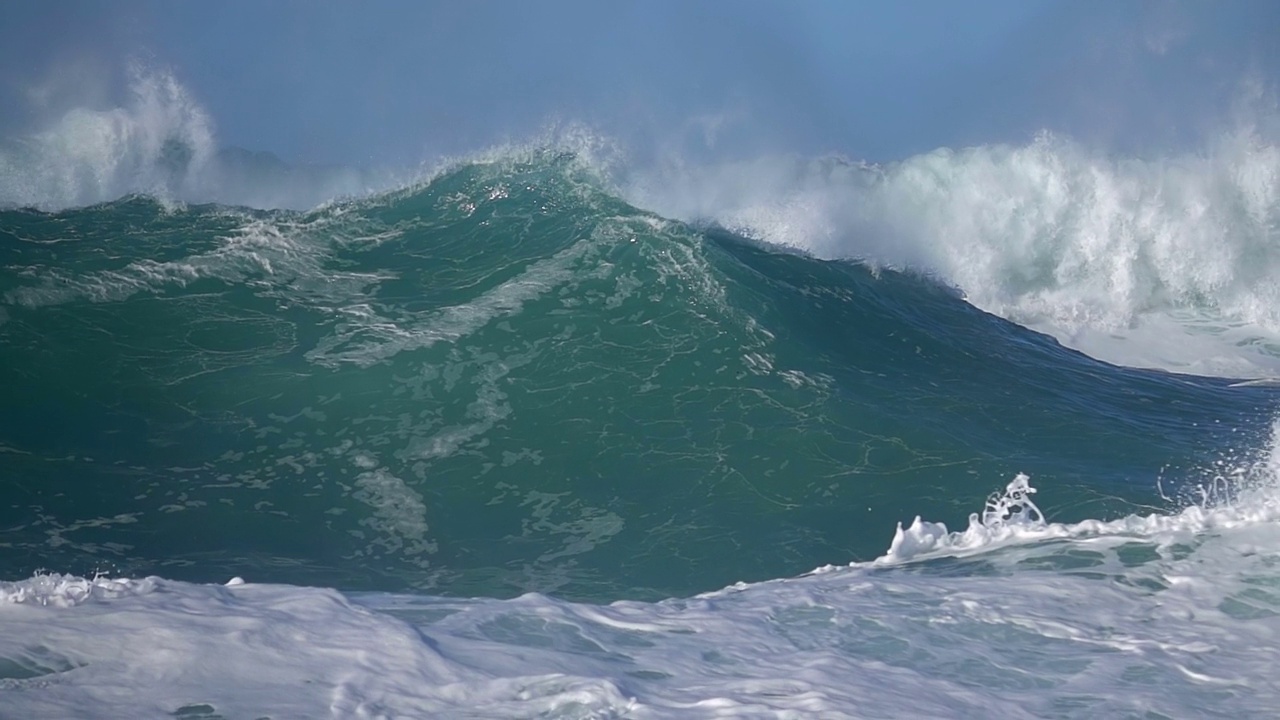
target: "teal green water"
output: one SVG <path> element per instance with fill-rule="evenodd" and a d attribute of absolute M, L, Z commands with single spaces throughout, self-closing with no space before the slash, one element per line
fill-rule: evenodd
<path fill-rule="evenodd" d="M 534 590 L 576 599 L 660 598 L 801 573 L 820 565 L 875 558 L 886 549 L 896 524 L 919 514 L 958 527 L 1018 471 L 1033 475 L 1039 505 L 1053 521 L 1105 518 L 1171 504 L 1160 496 L 1193 487 L 1238 448 L 1260 447 L 1278 398 L 1275 389 L 1105 365 L 976 308 L 928 277 L 782 253 L 713 227 L 694 227 L 637 210 L 605 191 L 568 156 L 538 155 L 462 166 L 414 188 L 299 214 L 200 206 L 169 208 L 143 197 L 54 214 L 12 209 L 0 215 L 0 577 L 26 577 L 36 569 L 202 580 L 246 579 L 358 589 L 506 596 Z"/>

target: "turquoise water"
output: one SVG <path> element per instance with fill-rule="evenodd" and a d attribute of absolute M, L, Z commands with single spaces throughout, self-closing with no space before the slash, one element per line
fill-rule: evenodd
<path fill-rule="evenodd" d="M 1266 371 L 1280 354 L 1267 322 L 1275 237 L 1267 212 L 1239 215 L 1224 236 L 1165 230 L 1191 220 L 1175 211 L 1088 264 L 1096 207 L 1034 213 L 994 191 L 972 194 L 966 162 L 1018 174 L 1044 147 L 935 154 L 888 168 L 821 167 L 828 204 L 778 201 L 802 211 L 787 218 L 749 203 L 715 212 L 698 206 L 699 177 L 664 200 L 563 149 L 524 148 L 458 164 L 404 188 L 298 211 L 190 204 L 136 194 L 85 208 L 0 210 L 0 717 L 615 717 L 1258 717 L 1280 704 L 1280 610 L 1279 387 Z M 787 230 L 839 216 L 858 204 L 855 220 L 798 244 Z M 1189 369 L 1249 367 L 1249 379 Z M 886 262 L 895 252 L 933 262 Z M 1077 181 L 1075 201 L 1098 197 Z"/>
<path fill-rule="evenodd" d="M 17 209 L 0 214 L 3 252 L 0 413 L 6 542 L 0 576 L 24 577 L 39 569 L 211 581 L 235 575 L 344 589 L 506 597 L 534 590 L 576 600 L 662 599 L 881 555 L 896 523 L 921 515 L 956 526 L 1018 471 L 1053 491 L 1040 499 L 1044 512 L 1062 522 L 1178 507 L 1160 496 L 1203 482 L 1213 462 L 1266 443 L 1276 389 L 1104 364 L 975 307 L 937 278 L 784 252 L 710 226 L 692 226 L 638 210 L 604 189 L 573 156 L 546 151 L 453 169 L 417 187 L 301 213 L 162 204 L 142 196 L 53 214 Z"/>

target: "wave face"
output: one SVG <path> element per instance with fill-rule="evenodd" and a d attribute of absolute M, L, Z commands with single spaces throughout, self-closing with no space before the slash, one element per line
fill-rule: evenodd
<path fill-rule="evenodd" d="M 586 599 L 680 595 L 880 554 L 895 523 L 917 514 L 955 523 L 1017 471 L 1055 488 L 1045 509 L 1059 521 L 1120 514 L 1162 503 L 1157 478 L 1174 490 L 1199 483 L 1228 452 L 1262 446 L 1275 389 L 1107 366 L 974 307 L 925 276 L 776 252 L 715 228 L 701 230 L 637 210 L 604 191 L 575 156 L 531 150 L 455 169 L 415 188 L 301 214 L 200 207 L 169 209 L 143 197 L 59 213 L 5 212 L 0 355 L 12 381 L 2 388 L 5 478 L 29 498 L 0 515 L 11 531 L 3 572 L 21 576 L 42 567 L 197 579 L 261 571 L 282 582 L 504 596 L 533 590 Z"/>
<path fill-rule="evenodd" d="M 0 578 L 0 674 L 6 706 L 21 715 L 623 717 L 982 715 L 1259 714 L 1276 706 L 1276 429 L 1280 387 L 1107 364 L 979 307 L 976 288 L 943 274 L 787 252 L 724 228 L 667 219 L 626 202 L 581 155 L 529 148 L 457 165 L 414 187 L 301 212 L 162 203 L 140 195 L 71 210 L 0 210 L 0 447 Z M 908 165 L 840 170 L 882 194 L 905 182 L 937 189 Z M 977 152 L 911 161 L 954 170 L 982 160 Z M 1050 267 L 1037 281 L 1092 298 Z M 989 162 L 996 176 L 1048 145 Z M 865 242 L 901 249 L 892 223 Z M 1264 287 L 1244 274 L 1221 287 Z M 1031 232 L 974 249 L 1030 242 Z M 1070 255 L 1069 232 L 1048 256 Z"/>

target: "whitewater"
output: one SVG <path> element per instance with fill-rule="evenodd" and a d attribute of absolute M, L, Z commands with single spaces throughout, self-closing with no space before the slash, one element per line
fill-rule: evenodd
<path fill-rule="evenodd" d="M 1280 701 L 1280 465 L 1280 153 L 1266 121 L 1233 125 L 1198 153 L 1118 158 L 1046 132 L 1026 143 L 943 149 L 887 164 L 779 155 L 700 162 L 678 155 L 638 164 L 612 140 L 578 126 L 425 167 L 382 171 L 286 168 L 260 155 L 219 152 L 211 119 L 172 76 L 137 71 L 129 104 L 107 110 L 75 109 L 46 130 L 0 148 L 0 447 L 0 717 L 397 717 L 552 718 L 877 717 L 1265 717 Z"/>
<path fill-rule="evenodd" d="M 1280 700 L 1280 687 L 1270 670 L 1279 658 L 1280 576 L 1273 551 L 1280 539 L 1275 448 L 1251 488 L 1230 506 L 1075 525 L 1048 524 L 1028 512 L 1024 475 L 962 534 L 916 520 L 879 560 L 656 603 L 575 604 L 533 593 L 509 600 L 451 599 L 418 595 L 360 594 L 231 580 L 223 585 L 45 575 L 0 586 L 3 599 L 6 715 L 30 716 L 337 717 L 856 717 L 935 716 L 1070 717 L 1087 715 L 1157 717 L 1266 715 Z"/>

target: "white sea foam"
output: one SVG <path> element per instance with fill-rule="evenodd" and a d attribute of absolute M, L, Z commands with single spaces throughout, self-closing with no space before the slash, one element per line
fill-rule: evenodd
<path fill-rule="evenodd" d="M 225 585 L 195 585 L 152 578 L 134 580 L 43 575 L 0 585 L 0 696 L 6 713 L 19 717 L 157 717 L 175 713 L 208 717 L 472 717 L 477 718 L 986 717 L 1265 716 L 1280 705 L 1280 590 L 1280 511 L 1276 491 L 1277 452 L 1274 446 L 1234 476 L 1239 488 L 1227 503 L 1170 514 L 1066 525 L 1045 522 L 1030 499 L 1032 488 L 1022 475 L 964 533 L 948 534 L 920 521 L 897 537 L 881 562 L 819 569 L 815 573 L 656 603 L 576 604 L 533 594 L 507 600 L 372 594 L 347 597 L 333 590 L 258 584 L 235 577 Z"/>
<path fill-rule="evenodd" d="M 214 121 L 193 95 L 169 70 L 133 63 L 128 70 L 127 95 L 115 106 L 88 104 L 72 108 L 47 127 L 31 135 L 9 138 L 0 144 L 0 206 L 22 206 L 56 210 L 114 200 L 130 194 L 147 194 L 165 201 L 214 202 L 265 208 L 310 208 L 334 198 L 363 195 L 403 183 L 400 171 L 308 166 L 292 167 L 270 154 L 221 149 L 216 142 Z"/>
<path fill-rule="evenodd" d="M 508 601 L 378 595 L 349 598 L 330 590 L 252 584 L 198 586 L 161 580 L 95 581 L 45 576 L 3 586 L 0 607 L 0 688 L 8 711 L 20 716 L 147 717 L 182 712 L 233 717 L 720 717 L 874 717 L 998 715 L 1002 717 L 1265 714 L 1280 701 L 1280 687 L 1271 671 L 1280 654 L 1273 559 L 1280 540 L 1274 524 L 1254 524 L 1205 538 L 1185 556 L 1153 546 L 1106 539 L 1027 549 L 976 574 L 846 568 L 655 604 L 579 605 L 532 594 Z"/>
<path fill-rule="evenodd" d="M 0 149 L 0 199 L 1 203 L 50 208 L 60 208 L 115 199 L 132 192 L 171 196 L 173 190 L 195 183 L 215 153 L 212 121 L 173 75 L 136 66 L 130 69 L 129 98 L 121 106 L 105 109 L 78 107 L 65 114 L 53 126 L 37 134 L 11 142 Z"/>
<path fill-rule="evenodd" d="M 837 158 L 763 157 L 744 162 L 692 165 L 681 160 L 632 174 L 623 192 L 636 203 L 671 217 L 715 221 L 759 238 L 827 258 L 857 258 L 878 265 L 922 269 L 961 289 L 975 306 L 1053 335 L 1064 343 L 1109 361 L 1205 374 L 1259 376 L 1280 374 L 1280 191 L 1280 147 L 1266 122 L 1240 123 L 1197 152 L 1139 159 L 1111 157 L 1047 133 L 1025 145 L 985 145 L 958 150 L 942 149 L 886 165 L 870 165 Z"/>

